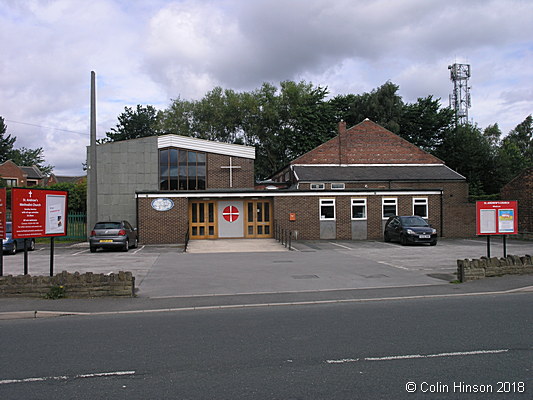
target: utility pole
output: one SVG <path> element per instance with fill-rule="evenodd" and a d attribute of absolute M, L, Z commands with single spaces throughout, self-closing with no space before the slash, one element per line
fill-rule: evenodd
<path fill-rule="evenodd" d="M 98 216 L 97 165 L 96 132 L 96 75 L 94 71 L 91 71 L 91 78 L 90 123 L 90 144 L 88 149 L 87 172 L 87 189 L 88 193 L 87 200 L 87 235 L 89 236 L 90 232 L 97 221 Z"/>

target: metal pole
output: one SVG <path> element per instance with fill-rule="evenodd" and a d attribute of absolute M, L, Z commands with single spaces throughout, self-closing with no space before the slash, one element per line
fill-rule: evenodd
<path fill-rule="evenodd" d="M 0 276 L 3 276 L 3 250 L 4 249 L 0 250 Z"/>
<path fill-rule="evenodd" d="M 50 245 L 50 277 L 53 277 L 54 273 L 54 251 L 55 237 L 51 237 Z"/>
<path fill-rule="evenodd" d="M 28 254 L 27 243 L 27 239 L 24 239 L 24 275 L 28 275 Z"/>
<path fill-rule="evenodd" d="M 490 249 L 491 251 L 490 240 L 490 235 L 487 235 L 487 258 L 490 258 L 491 257 L 491 253 Z"/>
<path fill-rule="evenodd" d="M 507 256 L 507 248 L 506 237 L 508 236 L 504 235 L 503 236 L 503 254 L 505 259 Z"/>

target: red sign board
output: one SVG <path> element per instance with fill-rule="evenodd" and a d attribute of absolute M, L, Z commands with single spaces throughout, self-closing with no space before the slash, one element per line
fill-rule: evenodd
<path fill-rule="evenodd" d="M 517 201 L 478 201 L 476 204 L 477 235 L 495 235 L 518 234 L 518 205 Z"/>
<path fill-rule="evenodd" d="M 6 189 L 4 188 L 0 188 L 0 239 L 6 239 Z"/>
<path fill-rule="evenodd" d="M 12 221 L 12 232 L 13 238 L 24 238 L 41 237 L 66 236 L 66 224 L 68 192 L 51 190 L 13 188 L 11 197 Z"/>

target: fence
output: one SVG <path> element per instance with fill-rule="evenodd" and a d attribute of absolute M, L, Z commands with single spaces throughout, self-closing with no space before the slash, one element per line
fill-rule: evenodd
<path fill-rule="evenodd" d="M 274 232 L 275 234 L 275 239 L 277 240 L 283 245 L 290 250 L 292 250 L 292 242 L 293 232 L 290 230 L 282 228 L 275 222 Z"/>
<path fill-rule="evenodd" d="M 80 240 L 87 240 L 87 217 L 85 213 L 68 213 L 67 231 L 67 235 L 63 237 L 58 237 L 57 240 L 69 240 L 73 239 Z"/>

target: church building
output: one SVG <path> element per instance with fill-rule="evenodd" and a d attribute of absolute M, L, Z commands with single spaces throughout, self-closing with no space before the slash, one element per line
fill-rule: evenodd
<path fill-rule="evenodd" d="M 95 158 L 88 179 L 89 191 L 95 190 L 92 200 L 93 220 L 127 219 L 138 228 L 140 242 L 147 244 L 167 244 L 182 243 L 187 239 L 248 238 L 271 238 L 276 227 L 291 230 L 295 239 L 382 240 L 385 221 L 392 215 L 419 215 L 428 220 L 438 231 L 441 237 L 467 237 L 475 235 L 475 205 L 468 203 L 468 185 L 465 178 L 449 168 L 440 160 L 373 122 L 366 120 L 348 129 L 342 121 L 337 136 L 298 158 L 272 176 L 268 182 L 256 186 L 254 179 L 255 148 L 248 146 L 222 143 L 176 135 L 164 135 L 96 145 Z"/>

